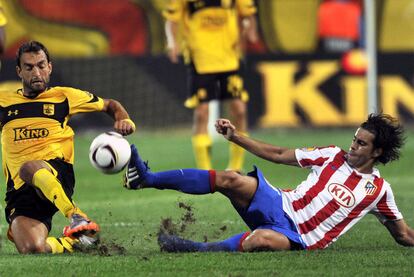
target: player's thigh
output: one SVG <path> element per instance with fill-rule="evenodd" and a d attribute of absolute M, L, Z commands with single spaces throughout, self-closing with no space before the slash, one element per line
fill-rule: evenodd
<path fill-rule="evenodd" d="M 229 170 L 230 171 L 221 171 L 216 173 L 216 191 L 220 192 L 229 198 L 233 205 L 237 208 L 247 208 L 254 196 L 258 186 L 258 183 L 256 178 L 249 176 L 242 175 L 238 172 Z"/>
<path fill-rule="evenodd" d="M 291 250 L 291 243 L 289 239 L 283 234 L 270 229 L 256 229 L 243 241 L 242 246 L 245 251 L 270 251 L 287 250 Z"/>
<path fill-rule="evenodd" d="M 45 242 L 48 235 L 48 229 L 45 224 L 38 220 L 31 218 L 23 216 L 17 216 L 11 223 L 10 228 L 13 239 L 17 249 L 21 253 L 41 253 L 46 252 L 46 244 Z"/>

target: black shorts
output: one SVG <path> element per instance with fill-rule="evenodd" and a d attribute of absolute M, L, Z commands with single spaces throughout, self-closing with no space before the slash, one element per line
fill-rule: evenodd
<path fill-rule="evenodd" d="M 52 216 L 59 210 L 38 191 L 34 187 L 27 184 L 25 184 L 17 190 L 13 190 L 6 192 L 6 206 L 5 211 L 6 219 L 9 224 L 18 216 L 24 216 L 38 220 L 45 224 L 50 232 L 52 225 Z M 69 199 L 70 199 L 73 194 L 75 182 L 74 173 L 72 164 L 66 162 L 61 159 L 58 158 L 46 161 L 57 173 L 57 177 Z"/>
<path fill-rule="evenodd" d="M 249 97 L 247 92 L 244 87 L 242 78 L 240 75 L 238 70 L 234 71 L 215 73 L 201 74 L 197 73 L 193 64 L 190 64 L 188 70 L 188 75 L 190 96 L 188 97 L 194 99 L 198 103 L 208 102 L 212 100 L 240 99 L 247 103 Z"/>

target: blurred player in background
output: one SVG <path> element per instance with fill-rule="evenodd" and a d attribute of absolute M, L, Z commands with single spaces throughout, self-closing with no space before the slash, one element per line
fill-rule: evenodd
<path fill-rule="evenodd" d="M 414 246 L 414 230 L 407 225 L 396 205 L 390 184 L 382 178 L 374 165 L 378 163 L 386 164 L 399 158 L 401 148 L 404 142 L 404 129 L 393 117 L 382 114 L 371 114 L 366 121 L 361 124 L 354 136 L 348 152 L 334 146 L 291 149 L 268 144 L 251 139 L 237 132 L 235 127 L 228 119 L 218 119 L 215 129 L 227 139 L 239 145 L 259 157 L 275 163 L 307 168 L 311 170 L 306 180 L 293 190 L 282 190 L 271 186 L 257 167 L 246 176 L 230 171 L 183 169 L 152 173 L 139 156 L 136 147 L 132 145 L 132 155 L 125 178 L 125 187 L 132 189 L 145 188 L 172 189 L 191 194 L 207 194 L 217 191 L 228 197 L 234 207 L 252 231 L 241 233 L 220 242 L 203 243 L 186 240 L 174 235 L 159 234 L 159 243 L 162 250 L 173 252 L 208 251 L 240 251 L 324 249 L 346 232 L 368 213 L 376 215 L 398 243 L 404 246 Z"/>
<path fill-rule="evenodd" d="M 247 134 L 247 103 L 249 96 L 243 85 L 243 81 L 240 75 L 241 40 L 245 39 L 252 43 L 257 41 L 257 31 L 255 15 L 256 9 L 253 0 L 198 0 L 194 1 L 180 0 L 170 0 L 163 14 L 166 19 L 165 29 L 166 33 L 168 56 L 173 63 L 177 63 L 179 53 L 183 54 L 185 60 L 188 64 L 190 96 L 185 102 L 185 106 L 194 110 L 192 143 L 197 167 L 201 169 L 208 169 L 212 168 L 210 152 L 212 141 L 208 133 L 209 101 L 216 99 L 221 101 L 228 100 L 230 116 L 240 132 Z M 244 150 L 231 142 L 228 169 L 241 171 L 243 165 L 244 155 Z"/>
<path fill-rule="evenodd" d="M 47 252 L 58 253 L 73 251 L 73 245 L 87 236 L 92 239 L 99 230 L 99 226 L 88 218 L 71 199 L 75 183 L 73 168 L 74 157 L 73 130 L 67 124 L 70 117 L 76 113 L 100 111 L 105 112 L 114 119 L 114 130 L 126 136 L 135 130 L 135 124 L 130 120 L 127 112 L 119 102 L 111 99 L 102 99 L 88 92 L 68 87 L 48 87 L 52 68 L 48 50 L 39 42 L 33 41 L 21 45 L 16 56 L 16 71 L 22 82 L 23 88 L 16 91 L 2 92 L 0 96 L 0 116 L 3 170 L 7 184 L 5 213 L 9 225 L 8 236 L 20 253 L 43 253 Z M 58 210 L 70 220 L 70 225 L 64 228 L 64 238 L 47 237 L 52 225 L 52 217 Z"/>
<path fill-rule="evenodd" d="M 4 14 L 4 12 L 2 6 L 2 1 L 0 0 L 0 55 L 2 55 L 4 53 L 5 49 L 6 38 L 5 31 L 5 25 L 7 24 L 7 20 Z"/>

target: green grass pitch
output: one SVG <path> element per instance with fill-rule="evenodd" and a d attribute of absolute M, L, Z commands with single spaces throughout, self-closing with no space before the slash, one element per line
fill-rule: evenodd
<path fill-rule="evenodd" d="M 188 225 L 183 235 L 190 239 L 211 241 L 224 239 L 233 234 L 246 231 L 246 227 L 225 197 L 219 194 L 192 196 L 173 191 L 159 191 L 152 189 L 137 191 L 127 191 L 121 187 L 121 175 L 104 175 L 93 169 L 88 160 L 88 146 L 95 134 L 77 135 L 76 144 L 75 171 L 77 180 L 74 198 L 78 205 L 100 224 L 102 241 L 107 247 L 89 254 L 81 253 L 58 255 L 19 255 L 12 244 L 5 237 L 7 225 L 2 212 L 1 221 L 0 276 L 333 276 L 414 276 L 414 250 L 397 245 L 383 226 L 371 215 L 367 216 L 351 230 L 327 249 L 319 251 L 244 253 L 205 253 L 169 254 L 160 252 L 156 240 L 156 235 L 162 219 L 169 218 L 179 225 L 186 210 L 179 207 L 179 202 L 191 205 L 195 221 Z M 136 144 L 143 158 L 149 160 L 151 169 L 155 171 L 179 168 L 194 168 L 190 139 L 190 130 L 177 131 L 139 132 L 128 139 Z M 292 147 L 317 146 L 335 144 L 347 150 L 355 129 L 322 130 L 318 129 L 295 130 L 287 129 L 277 130 L 252 131 L 252 136 L 260 140 L 275 144 Z M 413 179 L 414 143 L 412 138 L 414 133 L 407 132 L 407 141 L 401 160 L 385 167 L 380 166 L 381 173 L 392 185 L 397 203 L 407 222 L 414 227 L 413 205 L 414 201 Z M 294 187 L 307 176 L 307 170 L 272 164 L 247 153 L 245 167 L 246 172 L 255 164 L 260 167 L 269 181 L 276 186 L 285 188 Z M 227 162 L 227 142 L 218 137 L 213 148 L 214 162 L 216 169 L 224 169 Z M 67 220 L 60 214 L 56 214 L 51 235 L 59 236 Z M 4 198 L 5 184 L 1 175 L 1 193 Z"/>

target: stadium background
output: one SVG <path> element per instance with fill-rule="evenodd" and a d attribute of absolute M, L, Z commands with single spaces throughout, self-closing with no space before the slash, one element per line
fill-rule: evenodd
<path fill-rule="evenodd" d="M 412 248 L 405 248 L 396 244 L 374 216 L 367 216 L 343 237 L 324 251 L 310 251 L 239 253 L 168 254 L 160 251 L 156 239 L 161 220 L 168 218 L 179 225 L 188 214 L 181 204 L 189 204 L 193 209 L 195 222 L 188 224 L 183 236 L 188 239 L 215 241 L 246 231 L 246 227 L 225 197 L 219 194 L 200 196 L 187 195 L 174 191 L 142 190 L 135 193 L 121 188 L 121 176 L 97 174 L 87 159 L 89 146 L 96 132 L 76 136 L 75 172 L 77 180 L 75 200 L 102 228 L 103 247 L 96 253 L 76 253 L 72 255 L 18 255 L 14 245 L 6 239 L 7 222 L 0 214 L 0 276 L 45 276 L 192 276 L 414 276 Z M 7 26 L 7 52 L 2 58 L 2 68 L 0 72 L 0 89 L 11 89 L 20 85 L 15 75 L 14 54 L 20 42 L 37 38 L 50 48 L 54 61 L 53 85 L 68 85 L 96 92 L 99 96 L 116 98 L 128 107 L 140 130 L 127 139 L 139 146 L 140 152 L 149 161 L 153 170 L 194 167 L 190 140 L 191 112 L 181 106 L 185 96 L 185 68 L 181 65 L 171 65 L 164 55 L 163 22 L 159 12 L 163 1 L 137 0 L 2 0 L 9 22 Z M 316 13 L 320 0 L 258 0 L 261 43 L 249 46 L 245 60 L 247 85 L 253 96 L 249 104 L 251 126 L 258 127 L 250 133 L 257 139 L 289 147 L 336 144 L 344 149 L 348 147 L 354 128 L 291 128 L 286 129 L 261 128 L 267 126 L 334 126 L 353 125 L 365 110 L 365 76 L 348 74 L 341 68 L 340 55 L 322 53 L 317 48 Z M 414 0 L 373 0 L 377 4 L 380 95 L 381 108 L 403 118 L 406 123 L 413 123 L 414 95 L 413 77 L 414 45 Z M 392 185 L 399 208 L 410 226 L 414 226 L 412 207 L 414 197 L 412 161 L 414 154 L 413 131 L 410 127 L 401 161 L 380 168 L 381 172 Z M 246 155 L 246 172 L 254 164 L 261 168 L 270 183 L 282 188 L 290 188 L 306 177 L 308 172 L 295 167 L 276 166 L 253 155 Z M 224 169 L 227 164 L 228 144 L 224 139 L 217 139 L 213 148 L 215 168 Z M 81 130 L 91 123 L 96 127 L 110 128 L 109 120 L 102 122 L 96 115 L 74 116 L 73 126 Z M 59 237 L 68 220 L 61 215 L 55 215 L 51 235 Z M 187 129 L 177 130 L 181 126 Z"/>
<path fill-rule="evenodd" d="M 13 89 L 20 85 L 15 73 L 14 56 L 17 48 L 24 41 L 32 39 L 42 41 L 50 50 L 54 65 L 52 85 L 72 86 L 93 92 L 102 97 L 116 99 L 123 102 L 140 128 L 154 129 L 170 127 L 191 126 L 192 113 L 182 105 L 186 95 L 185 66 L 171 64 L 164 55 L 164 24 L 160 11 L 166 0 L 9 0 L 2 3 L 9 22 L 6 27 L 7 43 L 0 76 L 0 89 Z M 366 76 L 346 73 L 341 64 L 342 54 L 329 54 L 318 49 L 317 12 L 321 0 L 257 0 L 260 41 L 253 45 L 246 45 L 246 54 L 244 60 L 246 86 L 252 95 L 249 104 L 249 121 L 251 127 L 296 126 L 354 126 L 366 117 Z M 379 99 L 379 109 L 399 117 L 407 124 L 414 123 L 414 21 L 414 3 L 410 0 L 377 0 L 377 7 Z M 73 119 L 72 124 L 78 128 L 93 125 L 100 127 L 109 126 L 111 120 L 101 115 L 87 115 L 86 121 L 82 115 Z"/>

